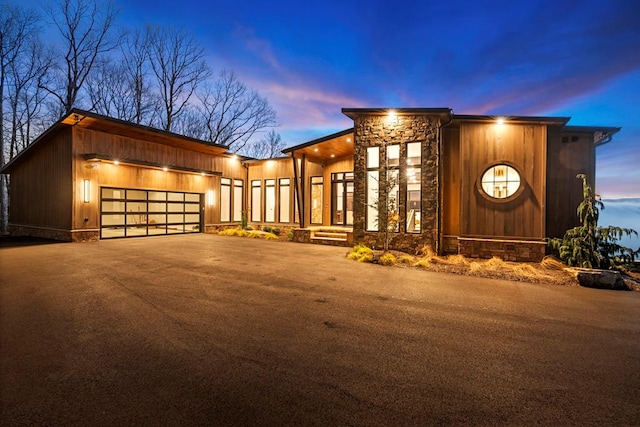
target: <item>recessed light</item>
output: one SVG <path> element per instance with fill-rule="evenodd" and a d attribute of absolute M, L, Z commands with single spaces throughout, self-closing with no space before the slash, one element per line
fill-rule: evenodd
<path fill-rule="evenodd" d="M 314 148 L 314 152 L 318 152 L 318 148 Z"/>
<path fill-rule="evenodd" d="M 349 144 L 351 142 L 351 138 L 347 138 L 346 140 Z"/>
<path fill-rule="evenodd" d="M 114 165 L 119 165 L 119 161 L 118 160 L 114 160 L 113 164 L 114 162 Z"/>
<path fill-rule="evenodd" d="M 163 171 L 167 172 L 168 170 L 168 168 L 167 167 L 163 167 Z"/>
<path fill-rule="evenodd" d="M 335 156 L 335 154 L 331 154 L 331 158 L 334 158 Z"/>

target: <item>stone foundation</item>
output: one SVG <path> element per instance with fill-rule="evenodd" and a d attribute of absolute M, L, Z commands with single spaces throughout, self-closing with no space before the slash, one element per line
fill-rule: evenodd
<path fill-rule="evenodd" d="M 545 255 L 546 247 L 546 242 L 542 241 L 501 240 L 472 238 L 458 238 L 458 253 L 470 258 L 487 258 L 497 257 L 506 261 L 525 262 L 541 262 Z"/>
<path fill-rule="evenodd" d="M 311 243 L 311 230 L 307 229 L 295 229 L 292 231 L 293 235 L 292 240 L 293 242 L 304 243 Z"/>

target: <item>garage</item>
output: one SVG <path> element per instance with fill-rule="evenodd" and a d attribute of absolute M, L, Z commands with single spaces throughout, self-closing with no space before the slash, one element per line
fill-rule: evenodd
<path fill-rule="evenodd" d="M 202 230 L 202 194 L 196 193 L 101 187 L 101 212 L 100 239 L 135 237 L 172 234 L 197 233 Z"/>

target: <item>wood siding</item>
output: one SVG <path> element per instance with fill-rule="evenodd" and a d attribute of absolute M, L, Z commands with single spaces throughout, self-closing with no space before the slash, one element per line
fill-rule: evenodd
<path fill-rule="evenodd" d="M 443 193 L 442 206 L 442 231 L 444 235 L 459 236 L 461 232 L 460 227 L 461 191 L 462 173 L 460 151 L 460 128 L 444 128 L 443 133 L 442 170 L 442 178 L 443 182 L 442 189 Z"/>
<path fill-rule="evenodd" d="M 562 133 L 558 127 L 549 128 L 548 134 L 547 173 L 547 217 L 546 222 L 547 230 L 547 237 L 562 237 L 567 230 L 580 224 L 577 214 L 577 207 L 583 198 L 582 189 L 582 181 L 576 178 L 577 173 L 584 173 L 593 187 L 595 180 L 595 150 L 593 133 Z M 566 143 L 561 141 L 563 137 L 567 139 Z"/>
<path fill-rule="evenodd" d="M 461 189 L 461 235 L 469 237 L 540 239 L 545 237 L 545 216 L 546 136 L 546 126 L 535 124 L 500 124 L 464 123 L 460 128 L 462 182 Z M 478 188 L 478 182 L 481 178 L 481 174 L 492 164 L 498 162 L 507 162 L 515 166 L 520 173 L 521 184 L 524 188 L 521 194 L 511 202 L 499 202 L 484 196 Z"/>
<path fill-rule="evenodd" d="M 72 167 L 71 144 L 71 132 L 67 130 L 61 130 L 50 135 L 48 143 L 34 147 L 34 152 L 29 153 L 29 159 L 16 165 L 11 173 L 10 196 L 10 224 L 29 225 L 45 228 L 69 230 L 71 226 L 72 194 Z"/>

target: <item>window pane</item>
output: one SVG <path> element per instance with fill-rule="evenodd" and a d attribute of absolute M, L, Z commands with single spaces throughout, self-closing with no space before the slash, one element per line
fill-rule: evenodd
<path fill-rule="evenodd" d="M 379 147 L 368 147 L 367 150 L 367 168 L 378 168 L 379 166 Z"/>
<path fill-rule="evenodd" d="M 486 170 L 481 179 L 481 187 L 484 192 L 491 197 L 500 199 L 509 197 L 516 193 L 520 186 L 520 177 L 518 172 L 513 167 L 506 165 L 496 165 Z"/>
<path fill-rule="evenodd" d="M 106 214 L 102 215 L 102 224 L 103 226 L 108 225 L 124 225 L 124 215 L 112 214 Z"/>
<path fill-rule="evenodd" d="M 159 203 L 155 202 L 157 203 L 150 203 L 148 204 L 148 208 L 149 212 L 165 212 L 167 208 L 166 202 Z"/>
<path fill-rule="evenodd" d="M 415 143 L 407 143 L 407 165 L 420 165 L 421 161 L 421 151 L 422 143 L 419 142 Z"/>
<path fill-rule="evenodd" d="M 243 193 L 243 181 L 234 180 L 234 198 L 233 202 L 234 206 L 234 212 L 233 221 L 241 221 L 242 217 Z"/>
<path fill-rule="evenodd" d="M 251 220 L 255 222 L 261 222 L 261 192 L 260 181 L 253 181 L 252 184 L 251 207 Z"/>
<path fill-rule="evenodd" d="M 125 209 L 125 203 L 122 201 L 102 201 L 102 211 L 105 212 L 113 211 L 118 212 L 123 212 Z"/>
<path fill-rule="evenodd" d="M 177 203 L 173 202 L 175 203 L 168 203 L 168 212 L 183 212 L 184 210 L 184 204 L 182 203 Z"/>
<path fill-rule="evenodd" d="M 185 201 L 190 202 L 200 202 L 200 194 L 192 193 L 186 193 L 185 196 Z"/>
<path fill-rule="evenodd" d="M 128 200 L 146 200 L 146 191 L 138 190 L 127 190 L 126 192 L 126 196 Z"/>
<path fill-rule="evenodd" d="M 275 208 L 276 204 L 275 195 L 275 180 L 266 180 L 265 197 L 265 222 L 275 222 Z"/>
<path fill-rule="evenodd" d="M 164 214 L 151 214 L 149 215 L 148 216 L 148 224 L 152 225 L 155 224 L 165 224 L 166 222 L 166 215 Z"/>
<path fill-rule="evenodd" d="M 184 215 L 182 214 L 170 214 L 166 216 L 168 217 L 167 223 L 180 223 L 184 222 Z"/>
<path fill-rule="evenodd" d="M 103 198 L 124 199 L 125 191 L 120 189 L 104 188 L 102 188 L 102 196 Z"/>
<path fill-rule="evenodd" d="M 127 202 L 126 206 L 127 212 L 139 212 L 143 213 L 147 211 L 147 203 L 145 202 Z"/>
<path fill-rule="evenodd" d="M 406 214 L 406 231 L 409 233 L 416 233 L 420 232 L 421 214 L 421 168 L 407 168 L 407 191 Z"/>
<path fill-rule="evenodd" d="M 226 185 L 222 185 L 221 189 L 220 218 L 221 222 L 230 222 L 231 196 L 231 191 L 230 186 Z"/>
<path fill-rule="evenodd" d="M 312 177 L 311 180 L 312 185 L 311 188 L 311 200 L 312 204 L 311 209 L 311 224 L 322 224 L 323 196 L 323 183 L 322 177 Z"/>
<path fill-rule="evenodd" d="M 290 222 L 290 185 L 282 185 L 282 181 L 281 179 L 280 194 L 280 204 L 279 206 L 280 222 L 286 223 Z"/>
<path fill-rule="evenodd" d="M 367 174 L 367 204 L 366 227 L 367 231 L 378 231 L 378 215 L 376 207 L 378 196 L 378 178 L 379 174 L 378 171 L 369 171 Z"/>
<path fill-rule="evenodd" d="M 148 200 L 164 201 L 166 200 L 167 194 L 166 192 L 160 192 L 150 191 L 148 194 Z"/>
<path fill-rule="evenodd" d="M 168 200 L 171 201 L 184 201 L 184 194 L 182 193 L 174 193 L 170 192 L 169 194 L 168 192 Z"/>
<path fill-rule="evenodd" d="M 400 146 L 398 145 L 390 145 L 388 146 L 387 147 L 387 161 L 389 166 L 395 166 L 399 165 L 400 155 Z"/>

